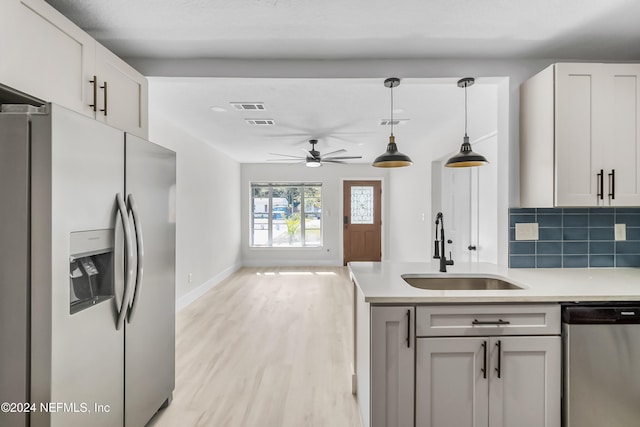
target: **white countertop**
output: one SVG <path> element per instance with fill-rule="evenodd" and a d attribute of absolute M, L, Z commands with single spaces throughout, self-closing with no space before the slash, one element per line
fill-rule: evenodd
<path fill-rule="evenodd" d="M 431 262 L 352 262 L 348 265 L 352 278 L 364 295 L 366 303 L 436 303 L 501 302 L 587 301 L 640 301 L 640 268 L 555 269 L 509 269 L 486 263 L 470 264 L 458 263 L 452 266 L 447 266 L 447 273 L 440 273 L 438 260 Z M 491 277 L 505 280 L 523 288 L 514 290 L 431 290 L 415 288 L 402 279 L 401 274 L 421 274 L 434 277 Z"/>

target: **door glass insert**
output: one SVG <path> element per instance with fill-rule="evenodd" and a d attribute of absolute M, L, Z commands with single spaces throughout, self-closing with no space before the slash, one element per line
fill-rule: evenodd
<path fill-rule="evenodd" d="M 351 224 L 374 224 L 374 188 L 371 186 L 351 186 Z"/>

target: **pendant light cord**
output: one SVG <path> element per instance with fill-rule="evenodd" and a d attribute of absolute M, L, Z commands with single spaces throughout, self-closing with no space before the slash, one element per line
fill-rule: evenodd
<path fill-rule="evenodd" d="M 393 117 L 393 89 L 394 85 L 392 82 L 390 89 L 391 87 L 391 115 L 390 113 L 391 120 L 391 124 L 390 122 L 391 128 L 391 136 L 393 136 L 393 124 L 394 126 Z"/>
<path fill-rule="evenodd" d="M 465 102 L 465 138 L 467 135 L 467 88 L 468 84 L 466 83 L 464 84 Z"/>

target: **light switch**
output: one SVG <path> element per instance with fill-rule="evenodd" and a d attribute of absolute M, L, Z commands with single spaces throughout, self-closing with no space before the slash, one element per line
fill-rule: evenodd
<path fill-rule="evenodd" d="M 515 223 L 515 240 L 538 240 L 539 236 L 538 223 Z"/>
<path fill-rule="evenodd" d="M 626 240 L 626 224 L 615 224 L 615 240 L 617 241 L 621 241 Z"/>

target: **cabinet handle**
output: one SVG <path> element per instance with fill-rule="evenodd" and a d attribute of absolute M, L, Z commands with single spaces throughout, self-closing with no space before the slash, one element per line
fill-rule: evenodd
<path fill-rule="evenodd" d="M 497 372 L 497 377 L 500 378 L 501 378 L 501 340 L 498 340 L 496 344 L 496 345 L 498 348 L 498 355 L 497 366 L 495 369 Z"/>
<path fill-rule="evenodd" d="M 483 341 L 482 345 L 483 351 L 483 367 L 481 370 L 483 374 L 483 378 L 486 379 L 487 377 L 487 341 Z"/>
<path fill-rule="evenodd" d="M 105 81 L 103 86 L 100 86 L 100 88 L 104 90 L 104 108 L 102 109 L 99 110 L 104 113 L 104 116 L 107 116 L 107 97 L 108 91 L 107 82 Z"/>
<path fill-rule="evenodd" d="M 615 171 L 616 170 L 612 169 L 610 174 L 608 174 L 609 179 L 610 191 L 608 195 L 613 201 L 615 198 Z"/>
<path fill-rule="evenodd" d="M 89 80 L 90 83 L 92 83 L 93 91 L 93 103 L 89 105 L 93 110 L 95 113 L 97 110 L 97 101 L 96 103 L 97 95 L 97 77 L 94 75 L 92 80 Z"/>
<path fill-rule="evenodd" d="M 411 314 L 411 309 L 407 310 L 407 339 L 406 337 L 407 344 L 407 348 L 410 348 L 410 332 Z"/>
<path fill-rule="evenodd" d="M 511 321 L 507 321 L 500 319 L 496 321 L 480 321 L 476 319 L 472 320 L 472 325 L 509 325 Z"/>
<path fill-rule="evenodd" d="M 601 168 L 600 173 L 597 174 L 598 179 L 599 189 L 597 192 L 597 196 L 601 201 L 603 198 L 603 191 L 604 193 L 603 186 L 603 168 L 602 170 Z"/>

